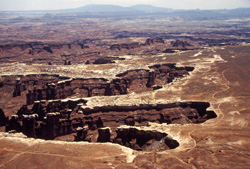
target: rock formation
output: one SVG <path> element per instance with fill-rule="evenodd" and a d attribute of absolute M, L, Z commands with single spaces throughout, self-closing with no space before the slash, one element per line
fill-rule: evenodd
<path fill-rule="evenodd" d="M 171 43 L 172 47 L 181 48 L 185 48 L 189 46 L 193 46 L 191 44 L 186 41 L 176 40 L 177 41 L 172 41 Z"/>
<path fill-rule="evenodd" d="M 19 43 L 21 44 L 16 43 L 5 45 L 0 45 L 0 50 L 2 51 L 6 51 L 11 50 L 17 48 L 18 48 L 22 51 L 28 49 L 29 52 L 28 53 L 32 55 L 43 52 L 47 52 L 53 54 L 53 50 L 60 49 L 64 48 L 62 47 L 68 47 L 66 48 L 70 49 L 74 47 L 81 49 L 88 48 L 90 48 L 89 47 L 82 43 L 77 43 L 67 44 L 61 43 L 63 44 L 44 43 L 40 42 L 30 42 L 26 43 Z"/>
<path fill-rule="evenodd" d="M 145 126 L 149 122 L 173 124 L 201 123 L 211 118 L 216 118 L 216 113 L 205 111 L 209 107 L 209 103 L 197 102 L 177 103 L 153 105 L 149 104 L 126 106 L 107 106 L 90 108 L 85 106 L 87 101 L 82 99 L 63 99 L 74 95 L 76 91 L 82 97 L 121 95 L 131 92 L 139 93 L 147 91 L 151 91 L 159 88 L 163 85 L 171 82 L 176 78 L 180 78 L 189 74 L 188 71 L 193 71 L 194 67 L 177 67 L 173 64 L 160 64 L 149 66 L 149 69 L 141 69 L 129 70 L 119 74 L 113 80 L 109 81 L 103 78 L 70 78 L 50 75 L 31 75 L 16 77 L 6 77 L 6 81 L 10 79 L 14 82 L 13 89 L 13 97 L 22 97 L 26 95 L 26 99 L 27 105 L 23 105 L 17 112 L 17 115 L 12 117 L 6 124 L 6 131 L 14 130 L 22 132 L 29 137 L 48 139 L 54 139 L 57 137 L 66 135 L 77 132 L 76 141 L 92 141 L 107 142 L 112 141 L 116 134 L 115 129 L 121 125 L 138 126 Z M 144 144 L 140 143 L 137 138 L 133 138 L 137 142 L 132 146 L 140 146 L 134 149 L 146 150 L 151 148 L 143 148 Z M 8 85 L 3 77 L 3 85 Z M 87 124 L 88 129 L 81 128 Z M 155 144 L 159 145 L 159 139 Z M 152 140 L 150 135 L 149 143 Z M 120 137 L 115 140 L 119 141 Z"/>
<path fill-rule="evenodd" d="M 161 38 L 150 38 L 146 40 L 145 44 L 147 45 L 151 45 L 156 43 L 160 43 L 164 44 L 164 40 Z"/>
<path fill-rule="evenodd" d="M 12 115 L 11 118 L 6 125 L 6 129 L 4 130 L 9 131 L 14 130 L 18 132 L 22 132 L 22 127 L 20 121 L 21 123 L 21 119 L 17 117 L 19 116 L 16 115 Z"/>
<path fill-rule="evenodd" d="M 110 59 L 106 58 L 100 58 L 96 60 L 92 63 L 95 64 L 103 64 L 112 63 L 116 63 Z"/>
<path fill-rule="evenodd" d="M 6 131 L 15 130 L 20 132 L 21 131 L 29 137 L 35 137 L 47 139 L 53 139 L 60 136 L 69 134 L 73 132 L 78 132 L 75 140 L 80 141 L 87 140 L 91 140 L 90 136 L 94 133 L 98 131 L 99 135 L 97 141 L 102 142 L 107 142 L 115 133 L 110 131 L 121 125 L 138 126 L 146 126 L 150 122 L 158 123 L 177 124 L 200 123 L 217 116 L 213 111 L 209 111 L 205 110 L 211 105 L 205 102 L 186 102 L 163 104 L 154 105 L 148 104 L 125 106 L 106 106 L 89 108 L 85 105 L 86 101 L 79 99 L 75 100 L 64 101 L 58 100 L 46 102 L 42 101 L 36 101 L 31 110 L 24 106 L 18 111 L 18 115 L 13 115 L 12 117 L 6 126 Z M 83 128 L 81 127 L 88 124 L 88 129 Z M 87 130 L 91 131 L 88 134 Z"/>
<path fill-rule="evenodd" d="M 131 49 L 138 48 L 142 45 L 140 43 L 136 42 L 134 43 L 127 44 L 125 43 L 121 44 L 117 44 L 111 45 L 110 49 L 113 50 L 117 50 L 121 51 L 123 49 L 129 49 L 127 50 Z"/>
<path fill-rule="evenodd" d="M 161 52 L 166 53 L 175 53 L 176 51 L 180 51 L 193 50 L 198 48 L 194 46 L 193 45 L 186 41 L 176 40 L 177 41 L 172 41 L 170 45 L 171 45 L 171 46 L 163 51 Z"/>
<path fill-rule="evenodd" d="M 42 129 L 43 133 L 42 134 L 44 139 L 53 139 L 61 134 L 59 134 L 61 127 L 61 122 L 59 122 L 60 114 L 61 113 L 48 113 L 44 121 L 45 121 L 44 125 L 42 125 Z M 71 124 L 67 124 L 66 127 L 67 132 L 66 132 L 67 134 L 71 133 L 71 126 L 69 127 L 67 126 Z M 64 130 L 65 132 L 65 129 Z"/>
<path fill-rule="evenodd" d="M 162 52 L 164 53 L 175 53 L 175 50 L 171 49 L 167 49 Z"/>
<path fill-rule="evenodd" d="M 18 110 L 17 115 L 19 116 L 26 115 L 30 115 L 31 113 L 32 112 L 28 109 L 27 105 L 24 105 Z"/>
<path fill-rule="evenodd" d="M 136 42 L 132 43 L 128 43 L 116 44 L 111 45 L 110 49 L 113 50 L 117 50 L 121 51 L 122 49 L 126 49 L 128 50 L 138 48 L 142 46 L 150 45 L 159 44 L 159 43 L 164 44 L 164 40 L 161 38 L 149 38 L 144 42 L 146 43 L 141 43 L 143 44 Z"/>
<path fill-rule="evenodd" d="M 113 142 L 126 146 L 138 151 L 143 151 L 141 150 L 148 151 L 157 151 L 155 152 L 163 151 L 167 149 L 173 149 L 179 146 L 179 144 L 177 141 L 167 137 L 167 134 L 156 131 L 141 130 L 136 128 L 130 127 L 126 127 L 120 126 L 122 127 L 118 127 L 116 131 L 117 135 Z"/>
<path fill-rule="evenodd" d="M 25 136 L 36 138 L 36 134 L 35 127 L 38 119 L 38 115 L 37 114 L 33 114 L 31 115 L 23 115 L 22 126 L 22 130 L 23 134 L 27 135 Z"/>
<path fill-rule="evenodd" d="M 163 64 L 161 65 L 157 65 L 149 66 L 149 69 L 140 69 L 130 70 L 116 75 L 116 78 L 115 78 L 109 82 L 108 79 L 100 78 L 78 78 L 70 79 L 66 77 L 61 77 L 54 75 L 31 75 L 15 77 L 4 77 L 2 83 L 6 87 L 13 88 L 13 97 L 17 97 L 26 95 L 26 104 L 29 105 L 33 104 L 36 100 L 48 100 L 63 99 L 72 96 L 77 92 L 81 97 L 104 96 L 120 95 L 129 93 L 127 91 L 138 93 L 155 90 L 161 88 L 162 85 L 172 82 L 176 78 L 180 78 L 189 74 L 188 72 L 193 70 L 195 68 L 189 67 L 176 67 L 175 64 Z M 4 82 L 9 80 L 13 81 L 15 85 L 10 85 Z"/>
<path fill-rule="evenodd" d="M 101 118 L 105 127 L 110 123 L 117 126 L 126 124 L 127 125 L 145 125 L 149 122 L 164 123 L 172 124 L 172 123 L 176 124 L 199 123 L 206 121 L 208 119 L 217 117 L 215 113 L 206 110 L 210 104 L 205 102 L 186 102 L 182 103 L 162 104 L 155 105 L 147 104 L 135 106 L 111 106 L 95 107 L 92 109 L 82 107 L 82 111 L 86 114 L 83 118 L 86 123 L 89 121 L 93 121 L 94 124 L 96 124 L 99 118 Z"/>
<path fill-rule="evenodd" d="M 5 126 L 7 122 L 8 119 L 5 115 L 2 109 L 0 109 L 0 126 Z"/>
<path fill-rule="evenodd" d="M 75 141 L 88 141 L 86 139 L 88 132 L 88 127 L 84 126 L 86 127 L 79 127 L 76 129 L 77 135 L 75 138 Z"/>
<path fill-rule="evenodd" d="M 99 95 L 104 95 L 107 82 L 107 80 L 105 79 L 97 79 L 91 78 L 93 79 L 74 79 L 58 83 L 54 83 L 43 85 L 43 87 L 37 88 L 32 89 L 34 90 L 29 90 L 29 91 L 26 96 L 27 101 L 27 105 L 33 104 L 35 100 L 46 100 L 63 99 L 72 95 L 73 95 L 75 89 L 80 89 L 80 90 L 82 97 L 89 97 Z"/>
<path fill-rule="evenodd" d="M 97 141 L 100 142 L 110 142 L 111 140 L 110 139 L 111 135 L 111 131 L 110 127 L 106 127 L 102 128 L 99 128 L 98 131 L 98 137 Z"/>

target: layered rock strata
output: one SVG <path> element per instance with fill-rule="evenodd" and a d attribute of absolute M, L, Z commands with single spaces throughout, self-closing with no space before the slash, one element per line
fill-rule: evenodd
<path fill-rule="evenodd" d="M 126 49 L 128 50 L 138 48 L 142 46 L 157 44 L 164 44 L 164 40 L 161 38 L 149 38 L 144 42 L 146 43 L 137 43 L 139 42 L 129 43 L 115 44 L 111 45 L 110 49 L 113 50 L 117 50 L 121 51 L 122 49 Z"/>
<path fill-rule="evenodd" d="M 176 67 L 175 64 L 164 64 L 158 65 L 149 66 L 149 69 L 143 69 L 129 70 L 125 72 L 115 75 L 117 77 L 110 81 L 104 78 L 78 78 L 70 79 L 66 77 L 62 77 L 50 75 L 31 75 L 16 77 L 2 77 L 2 87 L 10 88 L 14 87 L 13 96 L 14 97 L 22 96 L 23 92 L 26 96 L 26 104 L 29 105 L 33 104 L 36 100 L 48 100 L 63 99 L 72 96 L 76 95 L 82 97 L 103 96 L 107 96 L 127 94 L 130 92 L 141 93 L 141 92 L 150 91 L 161 88 L 162 85 L 172 82 L 176 78 L 180 78 L 185 76 L 189 74 L 194 68 L 190 67 Z M 10 83 L 10 80 L 14 83 Z"/>
<path fill-rule="evenodd" d="M 0 45 L 0 51 L 4 52 L 5 51 L 16 50 L 18 49 L 22 51 L 28 50 L 28 54 L 34 55 L 43 52 L 47 52 L 53 54 L 53 51 L 56 50 L 64 48 L 68 49 L 75 48 L 81 49 L 88 48 L 89 48 L 88 46 L 83 43 L 68 43 L 54 44 L 38 42 L 32 42 L 28 43 L 12 44 L 4 45 Z"/>
<path fill-rule="evenodd" d="M 217 117 L 213 111 L 206 111 L 210 104 L 205 102 L 185 102 L 153 105 L 149 104 L 136 105 L 132 106 L 108 106 L 89 108 L 85 105 L 86 101 L 79 99 L 78 100 L 56 101 L 46 103 L 36 102 L 32 109 L 20 109 L 24 112 L 19 111 L 18 115 L 13 115 L 11 119 L 7 122 L 6 131 L 14 130 L 22 132 L 30 137 L 35 137 L 47 139 L 53 139 L 56 137 L 69 134 L 73 132 L 78 132 L 76 140 L 80 141 L 83 140 L 90 140 L 94 133 L 98 131 L 99 135 L 98 141 L 105 142 L 114 134 L 115 129 L 121 125 L 138 126 L 146 126 L 149 122 L 173 124 L 201 123 L 209 119 Z M 84 126 L 88 126 L 88 129 L 84 129 L 80 130 Z M 104 127 L 110 127 L 109 131 Z M 87 130 L 90 131 L 87 135 Z"/>

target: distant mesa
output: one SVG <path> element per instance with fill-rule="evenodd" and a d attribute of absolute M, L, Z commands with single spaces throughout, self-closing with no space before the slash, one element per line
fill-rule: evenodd
<path fill-rule="evenodd" d="M 149 38 L 144 42 L 146 43 L 142 43 L 136 42 L 127 44 L 127 43 L 118 44 L 114 44 L 109 48 L 112 50 L 117 50 L 121 51 L 123 49 L 129 49 L 127 50 L 138 48 L 142 46 L 151 45 L 158 43 L 159 45 L 159 43 L 164 44 L 164 40 L 161 38 Z"/>
<path fill-rule="evenodd" d="M 160 43 L 164 44 L 164 40 L 161 38 L 150 38 L 146 40 L 145 44 L 147 45 L 151 45 L 156 43 Z"/>
<path fill-rule="evenodd" d="M 189 46 L 193 46 L 191 44 L 186 41 L 176 40 L 177 41 L 172 41 L 171 43 L 172 47 L 183 48 L 185 48 Z"/>
<path fill-rule="evenodd" d="M 114 63 L 116 62 L 112 60 L 107 58 L 100 58 L 96 60 L 92 63 L 95 64 L 103 64 Z"/>
<path fill-rule="evenodd" d="M 119 44 L 115 44 L 110 47 L 111 50 L 117 50 L 121 51 L 123 49 L 129 49 L 127 50 L 137 48 L 141 46 L 141 44 L 137 42 L 134 43 L 126 44 L 127 43 Z"/>
<path fill-rule="evenodd" d="M 66 49 L 72 49 L 73 47 L 76 48 L 83 49 L 88 48 L 90 47 L 86 45 L 82 42 L 83 43 L 68 43 L 70 44 L 64 43 L 51 43 L 34 42 L 30 42 L 26 43 L 16 43 L 5 45 L 0 45 L 0 51 L 4 52 L 5 51 L 11 50 L 14 48 L 19 48 L 23 51 L 25 51 L 27 48 L 29 52 L 27 53 L 33 55 L 38 54 L 42 52 L 47 52 L 53 54 L 54 50 L 59 49 L 65 48 Z"/>
<path fill-rule="evenodd" d="M 106 64 L 115 63 L 115 60 L 125 60 L 125 58 L 113 57 L 101 57 L 103 58 L 99 58 L 95 60 L 94 59 L 90 60 L 88 60 L 84 63 L 87 64 Z"/>
<path fill-rule="evenodd" d="M 125 7 L 116 5 L 109 5 L 95 4 L 91 4 L 89 5 L 83 6 L 78 8 L 70 9 L 61 10 L 61 11 L 70 12 L 148 12 L 153 11 L 151 12 L 159 11 L 163 12 L 172 11 L 172 9 L 168 8 L 157 7 L 150 5 L 140 4 L 129 7 Z"/>
<path fill-rule="evenodd" d="M 177 41 L 172 41 L 170 45 L 171 45 L 170 47 L 163 51 L 163 53 L 176 53 L 174 52 L 179 51 L 192 50 L 197 49 L 197 47 L 193 46 L 193 45 L 186 41 L 176 40 Z"/>

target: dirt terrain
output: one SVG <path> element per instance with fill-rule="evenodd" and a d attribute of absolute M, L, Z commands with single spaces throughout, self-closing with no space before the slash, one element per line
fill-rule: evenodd
<path fill-rule="evenodd" d="M 166 23 L 161 20 L 153 21 L 159 24 L 155 27 L 151 24 L 137 25 L 140 31 L 152 29 L 144 34 L 130 33 L 136 30 L 135 20 L 110 20 L 81 18 L 64 23 L 60 18 L 53 20 L 62 22 L 64 27 L 48 24 L 47 15 L 34 21 L 26 18 L 20 18 L 16 20 L 1 20 L 0 51 L 0 127 L 0 168 L 143 168 L 154 169 L 163 168 L 250 168 L 250 135 L 249 131 L 250 71 L 250 46 L 248 37 L 234 36 L 235 43 L 224 39 L 220 32 L 211 39 L 223 39 L 226 43 L 208 43 L 207 39 L 211 38 L 211 31 L 200 33 L 188 32 L 193 28 L 188 24 L 186 30 L 179 29 L 168 38 L 159 31 Z M 178 31 L 183 34 L 191 33 L 190 37 L 200 40 L 181 37 Z M 80 30 L 81 25 L 86 25 L 86 32 Z M 55 28 L 56 33 L 47 32 L 50 28 Z M 19 34 L 10 35 L 19 28 Z M 171 22 L 177 24 L 174 28 L 180 27 L 176 20 Z M 30 27 L 23 27 L 26 23 L 31 23 Z M 68 33 L 61 37 L 60 31 Z M 33 25 L 44 23 L 41 27 Z M 215 25 L 214 21 L 205 21 Z M 200 32 L 199 25 L 195 31 Z M 223 35 L 229 39 L 233 36 Z M 79 32 L 78 36 L 71 32 Z M 226 21 L 220 24 L 226 24 L 230 21 Z M 169 32 L 175 29 L 169 28 Z M 34 33 L 41 29 L 39 33 Z M 16 23 L 7 23 L 11 21 Z"/>

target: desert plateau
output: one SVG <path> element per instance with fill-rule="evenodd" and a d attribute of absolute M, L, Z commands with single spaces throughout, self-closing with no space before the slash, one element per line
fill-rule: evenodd
<path fill-rule="evenodd" d="M 0 11 L 0 168 L 12 169 L 17 168 L 67 168 L 144 169 L 202 169 L 219 168 L 250 169 L 250 25 L 250 8 L 211 10 L 178 10 L 142 5 L 127 7 L 108 5 L 90 5 L 73 9 L 40 11 Z"/>

